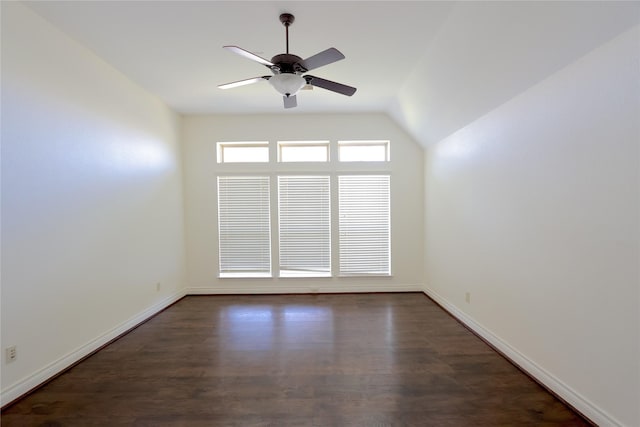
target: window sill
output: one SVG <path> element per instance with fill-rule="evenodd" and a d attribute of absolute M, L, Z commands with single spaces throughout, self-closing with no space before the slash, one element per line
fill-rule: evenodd
<path fill-rule="evenodd" d="M 273 276 L 269 273 L 223 273 L 218 276 L 218 278 L 222 279 L 231 278 L 243 278 L 247 279 L 248 278 L 252 279 L 257 278 L 273 278 Z"/>

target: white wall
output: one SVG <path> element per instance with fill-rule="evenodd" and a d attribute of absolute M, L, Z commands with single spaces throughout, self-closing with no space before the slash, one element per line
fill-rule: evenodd
<path fill-rule="evenodd" d="M 211 116 L 189 116 L 184 119 L 182 136 L 184 147 L 188 269 L 188 291 L 195 293 L 231 293 L 308 292 L 313 288 L 320 292 L 420 290 L 423 282 L 423 245 L 422 241 L 423 219 L 423 152 L 420 146 L 404 133 L 385 114 L 331 115 L 284 115 Z M 382 167 L 391 172 L 392 228 L 392 277 L 300 279 L 218 279 L 218 253 L 216 195 L 217 190 L 216 173 L 262 170 L 274 174 L 278 166 L 253 165 L 248 169 L 229 164 L 223 165 L 216 164 L 216 141 L 234 141 L 325 140 L 336 141 L 342 139 L 370 139 L 391 141 L 391 163 Z M 301 171 L 313 170 L 313 164 L 302 164 Z M 333 165 L 338 169 L 345 165 Z"/>
<path fill-rule="evenodd" d="M 640 173 L 640 29 L 636 26 L 561 70 L 431 147 L 426 156 L 426 244 L 427 292 L 472 325 L 600 425 L 640 426 L 640 277 L 639 273 Z M 465 303 L 465 292 L 471 292 L 471 303 Z"/>
<path fill-rule="evenodd" d="M 2 357 L 2 404 L 10 401 L 113 336 L 183 294 L 184 247 L 180 156 L 178 150 L 179 118 L 156 98 L 138 88 L 122 75 L 19 3 L 2 2 L 2 340 L 2 349 L 16 344 L 18 359 L 9 363 Z"/>

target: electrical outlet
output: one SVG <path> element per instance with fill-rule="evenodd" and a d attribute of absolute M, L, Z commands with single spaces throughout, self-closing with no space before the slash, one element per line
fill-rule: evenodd
<path fill-rule="evenodd" d="M 158 293 L 161 289 L 161 282 L 157 282 L 156 285 L 156 290 Z"/>
<path fill-rule="evenodd" d="M 6 353 L 6 363 L 14 362 L 17 358 L 17 348 L 14 344 L 13 346 L 8 347 L 5 349 Z"/>
<path fill-rule="evenodd" d="M 471 301 L 471 296 L 470 292 L 466 292 L 465 295 L 465 299 L 466 303 L 470 303 Z"/>

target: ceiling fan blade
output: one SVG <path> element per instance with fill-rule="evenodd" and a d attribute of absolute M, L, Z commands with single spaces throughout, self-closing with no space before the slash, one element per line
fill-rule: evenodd
<path fill-rule="evenodd" d="M 327 65 L 346 58 L 341 52 L 336 49 L 332 47 L 301 61 L 300 64 L 308 71 L 318 68 L 322 66 Z"/>
<path fill-rule="evenodd" d="M 237 46 L 223 46 L 223 48 L 249 59 L 270 67 L 274 66 L 273 63 L 261 57 L 241 48 Z"/>
<path fill-rule="evenodd" d="M 238 81 L 220 85 L 217 87 L 220 89 L 229 89 L 237 87 L 251 84 L 256 83 L 263 80 L 267 80 L 271 77 L 269 76 L 260 76 L 262 77 L 257 77 Z"/>
<path fill-rule="evenodd" d="M 304 76 L 308 84 L 319 87 L 338 93 L 348 96 L 352 96 L 356 92 L 357 88 L 324 79 L 309 75 Z"/>
<path fill-rule="evenodd" d="M 296 95 L 293 95 L 289 96 L 283 96 L 284 104 L 284 108 L 292 108 L 297 106 L 297 102 Z"/>

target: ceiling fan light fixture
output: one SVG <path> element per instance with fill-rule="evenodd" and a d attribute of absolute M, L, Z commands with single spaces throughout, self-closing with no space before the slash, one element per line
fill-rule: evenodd
<path fill-rule="evenodd" d="M 265 66 L 272 72 L 273 76 L 262 76 L 219 85 L 219 89 L 227 89 L 267 80 L 277 92 L 283 96 L 284 108 L 292 108 L 297 106 L 296 94 L 301 90 L 311 90 L 316 86 L 342 95 L 351 96 L 356 92 L 357 88 L 310 75 L 301 75 L 307 72 L 346 58 L 338 49 L 332 47 L 305 59 L 293 54 L 289 53 L 289 27 L 294 21 L 294 16 L 288 13 L 284 13 L 279 16 L 281 23 L 285 26 L 286 44 L 286 53 L 275 55 L 270 61 L 255 54 L 233 45 L 223 46 L 227 50 Z"/>
<path fill-rule="evenodd" d="M 273 76 L 268 80 L 271 85 L 280 93 L 284 96 L 292 96 L 296 94 L 302 87 L 306 85 L 306 80 L 302 76 L 292 73 L 281 73 Z"/>

